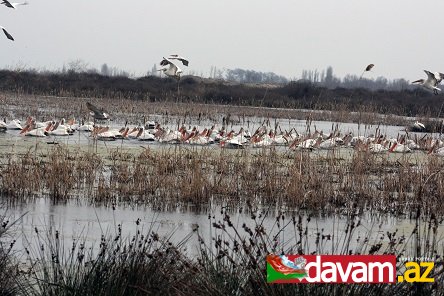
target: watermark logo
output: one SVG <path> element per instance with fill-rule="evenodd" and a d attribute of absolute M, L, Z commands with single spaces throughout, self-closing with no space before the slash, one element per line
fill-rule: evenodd
<path fill-rule="evenodd" d="M 432 283 L 435 281 L 432 276 L 435 265 L 431 258 L 426 258 L 420 257 L 418 258 L 401 258 L 401 262 L 402 261 L 406 262 L 404 264 L 405 270 L 403 270 L 402 275 L 397 275 L 398 282 L 404 282 L 413 283 L 417 282 L 422 283 Z"/>
<path fill-rule="evenodd" d="M 267 278 L 268 282 L 272 282 L 278 280 L 292 280 L 296 279 L 300 280 L 307 276 L 307 271 L 305 268 L 307 260 L 302 256 L 296 257 L 295 259 L 291 260 L 285 255 L 278 256 L 273 254 L 267 256 Z"/>
<path fill-rule="evenodd" d="M 282 255 L 280 256 L 272 254 L 267 256 L 267 283 L 373 283 L 377 284 L 382 283 L 396 283 L 396 255 Z"/>

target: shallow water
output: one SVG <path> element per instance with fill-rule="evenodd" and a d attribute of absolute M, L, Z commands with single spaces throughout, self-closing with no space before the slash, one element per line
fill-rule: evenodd
<path fill-rule="evenodd" d="M 10 222 L 22 217 L 15 228 L 16 246 L 18 250 L 30 245 L 36 247 L 36 226 L 40 233 L 49 230 L 59 230 L 66 246 L 70 246 L 74 239 L 83 240 L 97 248 L 102 234 L 115 235 L 119 224 L 122 225 L 123 237 L 130 237 L 139 229 L 145 232 L 151 229 L 163 236 L 171 236 L 173 242 L 179 242 L 197 227 L 207 244 L 218 232 L 210 225 L 223 219 L 220 206 L 212 206 L 206 211 L 197 212 L 191 208 L 184 210 L 183 207 L 167 211 L 156 211 L 147 207 L 126 207 L 120 206 L 116 208 L 83 204 L 79 201 L 56 204 L 45 198 L 37 198 L 23 204 L 0 208 L 0 215 L 5 211 Z M 155 149 L 166 145 L 155 142 L 142 142 L 135 140 L 118 140 L 110 142 L 94 142 L 88 133 L 78 132 L 71 136 L 38 138 L 20 136 L 18 131 L 8 131 L 0 134 L 0 152 L 12 153 L 27 150 L 33 147 L 51 147 L 48 142 L 63 143 L 71 147 L 84 147 L 105 149 L 121 147 L 130 149 L 149 146 Z M 388 216 L 367 213 L 361 216 L 361 224 L 356 230 L 350 249 L 358 248 L 364 237 L 368 237 L 371 243 L 376 241 L 384 234 L 398 229 L 398 235 L 410 235 L 415 226 L 415 221 Z M 303 220 L 303 228 L 307 227 L 307 239 L 304 243 L 304 251 L 309 252 L 316 251 L 316 234 L 323 229 L 323 234 L 330 234 L 334 236 L 334 240 L 326 241 L 323 250 L 335 254 L 342 250 L 341 245 L 337 245 L 345 235 L 347 217 L 338 215 L 327 217 L 314 216 L 308 223 L 306 213 L 301 213 Z M 329 133 L 336 125 L 342 134 L 351 132 L 355 135 L 367 136 L 375 133 L 378 127 L 381 133 L 390 137 L 396 137 L 405 127 L 383 125 L 379 126 L 361 125 L 350 123 L 337 123 L 318 121 L 313 121 L 310 127 L 312 133 L 316 129 Z M 296 228 L 291 223 L 283 230 L 276 225 L 276 211 L 271 211 L 262 217 L 265 228 L 270 237 L 277 235 L 279 241 L 289 247 L 295 245 L 298 240 Z M 250 214 L 234 210 L 230 215 L 233 223 L 243 236 L 248 236 L 241 226 L 245 223 L 253 228 L 255 224 Z M 300 134 L 307 131 L 306 120 L 281 119 L 277 121 L 283 131 L 295 128 Z M 248 123 L 229 125 L 227 129 L 239 130 L 242 126 L 248 128 L 252 133 L 264 123 L 265 118 L 250 118 Z M 186 244 L 189 254 L 197 255 L 197 235 L 193 234 Z M 287 224 L 294 213 L 286 213 L 284 220 L 280 219 L 281 226 Z M 208 128 L 214 123 L 202 121 L 200 125 L 195 124 L 199 129 Z M 443 231 L 440 225 L 438 243 L 442 244 Z M 113 128 L 123 127 L 117 123 L 112 123 Z M 412 153 L 410 157 L 417 157 L 419 153 Z M 138 218 L 141 222 L 139 226 L 135 225 Z M 269 124 L 274 128 L 274 120 Z M 168 125 L 172 130 L 176 125 Z M 219 149 L 218 145 L 212 145 L 215 149 Z M 389 242 L 385 236 L 383 243 Z M 177 122 L 172 118 L 169 122 Z"/>
<path fill-rule="evenodd" d="M 185 244 L 189 255 L 194 256 L 198 254 L 198 244 L 197 235 L 192 230 L 198 228 L 204 240 L 208 243 L 217 235 L 222 235 L 221 231 L 210 226 L 214 222 L 221 222 L 224 217 L 221 213 L 221 207 L 215 207 L 202 212 L 196 212 L 191 209 L 186 210 L 179 208 L 169 211 L 158 211 L 145 207 L 116 207 L 92 206 L 75 202 L 70 202 L 55 205 L 47 199 L 39 198 L 20 205 L 10 206 L 7 210 L 3 208 L 0 213 L 5 212 L 9 221 L 20 220 L 14 228 L 13 235 L 17 241 L 15 248 L 22 251 L 25 246 L 32 249 L 39 247 L 35 227 L 44 238 L 45 232 L 58 230 L 66 246 L 71 246 L 73 240 L 86 242 L 85 245 L 97 250 L 102 235 L 109 235 L 113 237 L 117 234 L 118 225 L 122 225 L 122 238 L 129 238 L 139 230 L 146 234 L 150 228 L 162 237 L 171 237 L 171 242 L 180 243 L 187 235 L 192 234 Z M 325 235 L 333 235 L 332 240 L 323 242 L 321 253 L 329 253 L 336 254 L 344 250 L 343 242 L 347 220 L 345 216 L 336 215 L 327 217 L 312 216 L 308 223 L 306 214 L 301 214 L 304 231 L 307 226 L 307 235 L 303 242 L 303 248 L 306 253 L 317 251 L 315 243 L 318 231 Z M 397 235 L 410 236 L 415 226 L 415 221 L 404 218 L 396 218 L 389 215 L 372 215 L 368 213 L 361 216 L 361 223 L 356 229 L 348 250 L 357 250 L 365 237 L 369 238 L 369 245 L 378 241 L 388 232 L 398 231 Z M 263 210 L 256 211 L 257 221 L 262 221 L 267 233 L 271 237 L 277 236 L 277 240 L 285 245 L 285 249 L 291 247 L 295 248 L 298 237 L 298 231 L 291 221 L 291 216 L 295 214 L 297 219 L 299 213 L 284 213 L 284 220 L 280 219 L 281 228 L 276 223 L 277 212 Z M 250 213 L 235 211 L 229 214 L 232 222 L 241 235 L 246 238 L 250 236 L 241 228 L 244 223 L 254 230 L 255 223 Z M 440 224 L 438 236 L 438 244 L 443 244 L 444 233 Z M 385 245 L 388 241 L 387 236 L 380 241 Z M 234 235 L 233 229 L 228 228 L 228 234 Z M 411 246 L 407 245 L 409 250 L 413 251 L 413 240 Z M 135 224 L 140 218 L 140 225 Z"/>

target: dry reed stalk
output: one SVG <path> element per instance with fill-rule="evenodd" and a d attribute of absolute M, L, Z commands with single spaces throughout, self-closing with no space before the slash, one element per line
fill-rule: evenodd
<path fill-rule="evenodd" d="M 428 176 L 440 170 L 442 159 L 431 157 L 421 160 L 407 156 L 393 156 L 389 154 L 372 154 L 367 151 L 353 151 L 350 157 L 341 157 L 340 149 L 327 152 L 296 151 L 291 154 L 279 152 L 276 148 L 247 149 L 234 151 L 218 149 L 175 146 L 156 149 L 144 149 L 136 153 L 114 148 L 101 154 L 66 148 L 62 145 L 46 151 L 29 151 L 20 157 L 8 159 L 1 169 L 0 190 L 11 199 L 24 198 L 40 195 L 49 196 L 55 200 L 82 198 L 97 202 L 110 203 L 135 201 L 139 203 L 154 204 L 160 207 L 181 204 L 205 205 L 211 200 L 221 203 L 227 202 L 241 206 L 247 200 L 274 206 L 283 205 L 297 209 L 307 209 L 327 213 L 342 209 L 348 211 L 354 202 L 362 209 L 388 212 L 397 214 L 414 212 L 416 202 L 414 198 L 420 187 L 427 198 L 422 200 L 425 212 L 438 214 L 442 212 L 440 205 L 444 192 L 444 185 L 439 174 L 423 187 L 422 182 Z"/>

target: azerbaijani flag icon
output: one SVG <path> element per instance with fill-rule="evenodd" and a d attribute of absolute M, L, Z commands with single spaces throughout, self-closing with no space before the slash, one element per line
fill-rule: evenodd
<path fill-rule="evenodd" d="M 300 280 L 305 277 L 307 273 L 305 269 L 306 261 L 302 256 L 298 257 L 293 261 L 289 260 L 287 256 L 283 255 L 279 256 L 277 255 L 271 254 L 267 256 L 266 260 L 267 262 L 267 282 L 272 283 L 276 281 L 287 280 L 293 280 L 298 279 Z"/>

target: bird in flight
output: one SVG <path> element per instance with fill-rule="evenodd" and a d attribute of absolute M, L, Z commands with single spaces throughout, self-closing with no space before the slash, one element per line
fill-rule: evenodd
<path fill-rule="evenodd" d="M 2 4 L 9 8 L 15 9 L 18 7 L 16 6 L 23 5 L 28 5 L 28 2 L 24 1 L 26 2 L 16 3 L 18 2 L 10 2 L 7 0 L 2 0 L 2 2 L 0 4 Z"/>
<path fill-rule="evenodd" d="M 175 59 L 181 61 L 184 66 L 188 66 L 189 62 L 188 60 L 176 54 L 171 54 L 168 58 L 168 59 L 172 60 L 170 59 Z"/>
<path fill-rule="evenodd" d="M 0 26 L 0 27 L 8 39 L 14 41 L 14 38 L 13 37 L 4 27 Z"/>
<path fill-rule="evenodd" d="M 110 118 L 108 113 L 105 112 L 92 104 L 88 102 L 86 104 L 87 108 L 91 111 L 90 114 L 97 120 L 106 120 Z"/>
<path fill-rule="evenodd" d="M 444 74 L 439 72 L 432 73 L 432 72 L 425 70 L 424 71 L 427 75 L 427 79 L 420 79 L 412 82 L 412 84 L 417 84 L 421 86 L 426 89 L 431 90 L 433 91 L 436 96 L 440 90 L 441 91 L 442 90 L 436 86 L 443 80 L 444 76 Z"/>
<path fill-rule="evenodd" d="M 162 61 L 160 63 L 161 66 L 169 66 L 168 68 L 166 67 L 159 70 L 157 71 L 162 71 L 168 76 L 173 77 L 179 80 L 180 79 L 180 75 L 182 72 L 182 71 L 171 59 L 167 58 L 164 57 Z"/>

